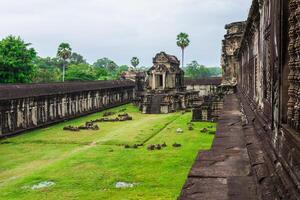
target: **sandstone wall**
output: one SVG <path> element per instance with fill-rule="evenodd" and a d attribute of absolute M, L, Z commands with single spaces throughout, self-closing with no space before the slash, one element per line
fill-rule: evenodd
<path fill-rule="evenodd" d="M 241 41 L 244 31 L 246 22 L 233 22 L 235 23 L 228 24 L 224 27 L 227 31 L 222 42 L 222 49 L 221 64 L 223 72 L 223 79 L 222 81 L 223 85 L 236 85 L 236 84 L 238 77 L 239 64 L 237 56 L 237 52 L 240 46 Z"/>
<path fill-rule="evenodd" d="M 6 85 L 0 85 L 0 137 L 2 137 L 18 133 L 23 131 L 53 123 L 62 121 L 83 115 L 126 103 L 131 102 L 134 97 L 134 93 L 135 83 L 130 81 L 97 81 L 93 82 L 85 82 L 42 84 Z"/>
<path fill-rule="evenodd" d="M 208 96 L 212 95 L 216 95 L 218 91 L 218 88 L 221 84 L 221 77 L 212 77 L 210 78 L 194 79 L 190 79 L 186 78 L 185 81 L 185 86 L 188 91 L 194 91 L 198 92 L 200 97 Z"/>
<path fill-rule="evenodd" d="M 257 128 L 257 132 L 264 143 L 265 149 L 269 157 L 264 159 L 266 164 L 264 166 L 262 171 L 256 171 L 259 177 L 263 177 L 268 172 L 275 177 L 270 177 L 277 182 L 275 190 L 282 196 L 282 199 L 298 199 L 300 192 L 300 118 L 300 83 L 299 85 L 300 75 L 299 71 L 300 65 L 299 59 L 300 51 L 300 32 L 299 28 L 300 20 L 300 1 L 292 0 L 253 0 L 246 26 L 245 31 L 238 54 L 239 66 L 240 64 L 238 83 L 239 90 L 244 103 L 246 102 L 251 107 L 254 114 L 253 118 L 247 119 L 254 121 Z M 270 191 L 268 187 L 268 178 L 260 180 L 261 186 L 265 188 L 265 191 Z"/>

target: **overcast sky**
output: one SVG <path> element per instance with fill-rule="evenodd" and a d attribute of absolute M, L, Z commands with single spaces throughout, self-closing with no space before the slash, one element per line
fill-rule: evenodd
<path fill-rule="evenodd" d="M 74 51 L 80 53 L 92 64 L 98 58 L 107 57 L 113 60 L 118 64 L 129 64 L 131 57 L 136 56 L 140 58 L 141 65 L 150 66 L 152 62 L 152 57 L 158 52 L 163 51 L 180 57 L 180 50 L 176 45 L 176 35 L 180 32 L 187 32 L 190 36 L 191 44 L 186 50 L 186 62 L 196 60 L 202 64 L 210 66 L 219 66 L 221 50 L 221 41 L 225 32 L 224 25 L 231 22 L 246 20 L 251 0 L 0 0 L 0 39 L 10 34 L 20 36 L 27 42 L 31 43 L 40 56 L 55 56 L 57 48 L 60 42 L 68 42 Z"/>

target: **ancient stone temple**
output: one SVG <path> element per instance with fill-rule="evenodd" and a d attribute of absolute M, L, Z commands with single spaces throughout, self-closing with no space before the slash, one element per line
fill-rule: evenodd
<path fill-rule="evenodd" d="M 222 42 L 222 50 L 221 65 L 223 70 L 222 85 L 227 86 L 235 86 L 237 83 L 237 79 L 239 67 L 239 64 L 237 54 L 242 38 L 245 27 L 246 22 L 242 21 L 244 22 L 237 22 L 225 25 L 225 29 L 227 30 L 226 36 L 225 34 L 224 39 Z"/>
<path fill-rule="evenodd" d="M 196 159 L 181 193 L 180 200 L 213 199 L 226 200 L 230 199 L 243 200 L 300 200 L 300 194 L 300 53 L 300 0 L 253 0 L 246 23 L 234 23 L 226 27 L 228 32 L 223 43 L 222 65 L 224 73 L 224 79 L 236 83 L 236 93 L 225 95 L 224 100 L 223 110 L 218 121 L 218 127 L 212 147 L 209 151 L 200 152 Z M 238 33 L 233 41 L 231 39 L 231 33 Z M 245 31 L 240 31 L 235 25 L 239 25 Z"/>
<path fill-rule="evenodd" d="M 166 113 L 173 112 L 179 109 L 185 109 L 191 106 L 193 102 L 193 99 L 197 98 L 198 93 L 194 91 L 186 91 L 184 83 L 184 73 L 180 66 L 180 62 L 175 56 L 167 54 L 164 52 L 159 52 L 153 59 L 153 66 L 148 70 L 147 75 L 146 86 L 146 90 L 141 99 L 141 108 L 143 113 Z"/>

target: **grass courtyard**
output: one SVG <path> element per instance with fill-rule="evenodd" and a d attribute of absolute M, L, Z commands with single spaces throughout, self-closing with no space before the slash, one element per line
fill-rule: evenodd
<path fill-rule="evenodd" d="M 68 125 L 79 126 L 88 121 L 103 117 L 103 112 L 98 113 L 28 132 L 22 135 L 0 141 L 0 200 L 21 199 L 32 200 L 39 199 L 62 200 L 69 199 L 134 200 L 143 199 L 160 200 L 176 199 L 180 192 L 183 184 L 199 149 L 209 149 L 211 145 L 214 135 L 200 132 L 203 127 L 215 131 L 215 123 L 194 123 L 194 130 L 190 131 L 187 124 L 191 119 L 191 113 L 177 113 L 157 115 L 151 115 L 141 114 L 135 106 L 129 104 L 109 110 L 118 113 L 122 108 L 133 117 L 133 121 L 97 123 L 101 130 L 82 130 L 78 132 L 63 131 L 63 127 Z M 147 150 L 148 144 L 161 144 L 165 142 L 168 146 L 165 149 L 151 151 Z M 117 182 L 133 183 L 134 187 L 122 188 L 115 188 Z M 36 185 L 46 181 L 53 183 L 47 187 L 33 189 Z M 129 148 L 123 148 L 125 144 L 131 145 L 136 144 L 145 144 L 137 149 Z M 178 149 L 171 146 L 174 142 L 182 144 Z M 175 131 L 180 127 L 184 132 L 179 134 Z"/>

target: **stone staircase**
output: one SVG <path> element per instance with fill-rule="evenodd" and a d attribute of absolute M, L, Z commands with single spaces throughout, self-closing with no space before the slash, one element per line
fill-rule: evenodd
<path fill-rule="evenodd" d="M 154 114 L 159 114 L 160 112 L 160 107 L 162 100 L 162 95 L 153 95 L 151 101 L 151 107 L 150 105 L 151 113 Z"/>

